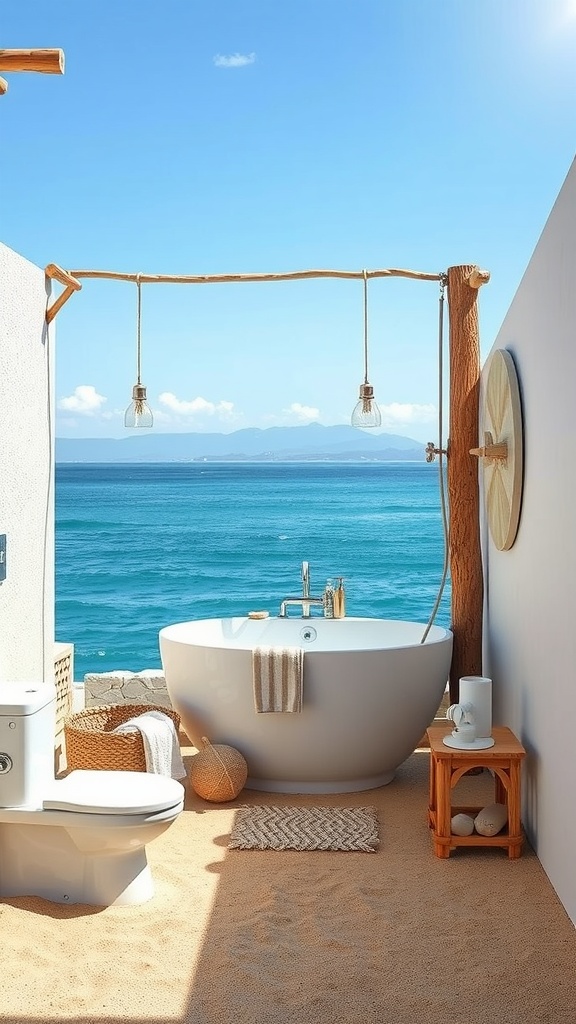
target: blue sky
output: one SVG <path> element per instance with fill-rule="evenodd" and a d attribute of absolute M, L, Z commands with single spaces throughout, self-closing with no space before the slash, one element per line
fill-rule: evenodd
<path fill-rule="evenodd" d="M 40 0 L 2 0 L 1 45 L 5 48 L 61 47 L 66 55 L 66 75 L 6 74 L 10 91 L 0 99 L 0 240 L 39 266 L 167 274 L 207 274 L 399 267 L 435 272 L 466 262 L 489 269 L 492 281 L 479 293 L 482 355 L 489 351 L 574 156 L 576 135 L 576 0 L 402 0 L 209 0 L 139 0 Z M 294 283 L 142 286 L 142 374 L 158 430 L 230 431 L 248 426 L 348 422 L 364 374 L 362 281 L 317 280 Z M 57 435 L 62 436 L 121 436 L 136 369 L 136 286 L 130 283 L 86 280 L 56 318 Z M 369 375 L 383 413 L 383 429 L 425 441 L 437 437 L 437 284 L 388 279 L 369 283 Z"/>

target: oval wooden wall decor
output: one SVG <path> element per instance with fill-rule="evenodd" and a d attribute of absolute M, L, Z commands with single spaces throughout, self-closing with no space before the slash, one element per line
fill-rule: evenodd
<path fill-rule="evenodd" d="M 484 481 L 484 496 L 490 532 L 497 550 L 510 550 L 518 532 L 522 494 L 523 474 L 523 444 L 520 394 L 516 370 L 512 356 L 507 350 L 499 349 L 493 352 L 488 367 L 482 413 L 482 422 L 484 433 L 484 447 L 471 450 L 471 454 L 477 455 L 482 461 Z"/>

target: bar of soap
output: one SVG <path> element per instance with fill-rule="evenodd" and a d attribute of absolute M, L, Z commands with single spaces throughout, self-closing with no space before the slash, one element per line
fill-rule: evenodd
<path fill-rule="evenodd" d="M 268 611 L 250 611 L 248 614 L 248 618 L 253 619 L 264 619 L 270 616 Z"/>

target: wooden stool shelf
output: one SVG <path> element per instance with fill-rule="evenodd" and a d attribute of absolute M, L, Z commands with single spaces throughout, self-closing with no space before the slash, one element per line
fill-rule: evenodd
<path fill-rule="evenodd" d="M 511 730 L 506 727 L 493 727 L 492 734 L 495 742 L 492 747 L 481 750 L 452 748 L 444 745 L 443 738 L 452 732 L 453 722 L 449 722 L 430 726 L 427 731 L 430 747 L 430 790 L 428 820 L 432 835 L 436 857 L 449 858 L 451 850 L 460 847 L 496 847 L 507 848 L 509 859 L 520 858 L 523 839 L 520 816 L 521 762 L 526 752 Z M 483 809 L 479 806 L 452 806 L 451 797 L 454 786 L 470 769 L 475 767 L 488 768 L 494 773 L 494 802 L 503 803 L 507 806 L 508 820 L 506 828 L 494 836 L 485 836 L 475 833 L 469 836 L 451 835 L 451 819 L 454 814 L 464 813 L 474 817 Z"/>

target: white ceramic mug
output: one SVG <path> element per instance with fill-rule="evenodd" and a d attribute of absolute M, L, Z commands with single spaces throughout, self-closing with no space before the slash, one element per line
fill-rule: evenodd
<path fill-rule="evenodd" d="M 453 735 L 461 744 L 473 744 L 476 738 L 476 729 L 473 723 L 464 721 L 459 724 L 457 728 L 453 733 Z"/>

